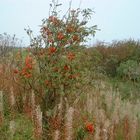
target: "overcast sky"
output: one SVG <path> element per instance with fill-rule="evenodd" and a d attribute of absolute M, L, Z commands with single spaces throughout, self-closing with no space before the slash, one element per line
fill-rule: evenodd
<path fill-rule="evenodd" d="M 111 42 L 113 40 L 119 40 L 132 38 L 136 40 L 140 38 L 140 0 L 81 0 L 82 1 L 81 6 L 81 8 L 90 8 L 94 9 L 95 13 L 91 20 L 90 25 L 92 25 L 97 24 L 99 29 L 101 29 L 102 30 L 97 32 L 95 37 L 94 40 L 93 40 L 88 43 L 92 44 L 98 40 L 107 42 Z M 0 0 L 0 34 L 6 32 L 11 35 L 16 34 L 17 37 L 23 40 L 24 44 L 28 44 L 29 42 L 28 36 L 24 30 L 24 28 L 30 27 L 36 34 L 39 30 L 39 25 L 41 25 L 41 20 L 48 17 L 48 11 L 51 0 Z M 60 0 L 58 1 L 64 5 L 60 9 L 65 12 L 69 6 L 69 1 L 71 0 Z M 74 0 L 73 0 L 72 5 L 73 9 L 79 7 L 80 0 Z"/>

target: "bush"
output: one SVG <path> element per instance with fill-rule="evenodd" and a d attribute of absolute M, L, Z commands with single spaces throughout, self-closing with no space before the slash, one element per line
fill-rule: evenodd
<path fill-rule="evenodd" d="M 117 69 L 121 63 L 125 62 L 130 59 L 135 61 L 140 62 L 139 60 L 140 60 L 139 50 L 140 46 L 139 41 L 135 41 L 130 39 L 129 40 L 117 41 L 112 42 L 111 44 L 107 44 L 107 45 L 102 43 L 98 43 L 96 47 L 96 49 L 100 52 L 103 57 L 102 62 L 103 69 L 104 69 L 107 75 L 112 76 L 117 76 Z"/>
<path fill-rule="evenodd" d="M 54 107 L 59 101 L 61 97 L 69 98 L 71 93 L 76 93 L 76 89 L 80 87 L 79 86 L 81 82 L 81 78 L 85 70 L 80 66 L 79 62 L 81 53 L 83 53 L 78 49 L 83 47 L 86 40 L 89 35 L 94 35 L 97 28 L 96 25 L 89 27 L 86 26 L 88 22 L 93 11 L 89 9 L 85 9 L 83 10 L 79 9 L 79 8 L 75 10 L 69 9 L 68 14 L 63 16 L 63 18 L 59 18 L 59 14 L 57 11 L 57 7 L 60 5 L 54 3 L 54 5 L 51 5 L 52 11 L 50 16 L 46 19 L 44 19 L 40 30 L 41 34 L 37 37 L 33 37 L 33 32 L 29 29 L 26 30 L 31 40 L 31 42 L 28 54 L 22 62 L 17 64 L 17 66 L 14 71 L 15 73 L 15 77 L 19 79 L 19 80 L 28 92 L 34 90 L 39 98 L 41 103 L 43 102 L 42 106 L 45 111 L 45 108 L 49 109 L 53 109 Z M 83 16 L 80 21 L 80 17 Z M 73 100 L 69 100 L 70 102 Z"/>
<path fill-rule="evenodd" d="M 117 72 L 118 76 L 122 77 L 122 78 L 131 80 L 135 81 L 139 81 L 140 77 L 140 67 L 137 61 L 131 60 L 127 60 L 129 61 L 124 62 L 123 61 L 117 69 Z"/>

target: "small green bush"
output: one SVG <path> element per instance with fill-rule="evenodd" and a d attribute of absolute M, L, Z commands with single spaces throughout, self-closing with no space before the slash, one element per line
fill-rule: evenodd
<path fill-rule="evenodd" d="M 117 72 L 118 76 L 120 76 L 122 78 L 131 80 L 135 81 L 139 81 L 140 79 L 140 67 L 137 61 L 133 60 L 129 60 L 125 62 L 122 62 L 118 68 L 117 67 Z"/>

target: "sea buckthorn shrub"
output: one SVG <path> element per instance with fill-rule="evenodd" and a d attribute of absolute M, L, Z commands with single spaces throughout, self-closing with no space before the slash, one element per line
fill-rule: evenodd
<path fill-rule="evenodd" d="M 83 73 L 85 76 L 84 69 L 80 64 L 79 60 L 81 56 L 82 51 L 80 50 L 87 40 L 88 35 L 94 35 L 96 30 L 97 30 L 97 26 L 95 25 L 91 27 L 87 27 L 87 23 L 90 21 L 91 15 L 93 11 L 90 9 L 86 9 L 82 10 L 78 8 L 78 9 L 74 10 L 70 8 L 67 13 L 61 18 L 56 8 L 60 5 L 55 3 L 51 5 L 52 10 L 48 18 L 43 20 L 40 30 L 40 36 L 34 37 L 32 30 L 26 29 L 27 33 L 30 38 L 30 46 L 26 55 L 24 62 L 20 63 L 18 67 L 13 72 L 22 79 L 23 84 L 28 90 L 34 90 L 39 98 L 40 97 L 42 104 L 43 102 L 43 107 L 46 106 L 51 110 L 56 104 L 62 96 L 66 98 L 70 98 L 70 94 L 75 93 L 77 88 L 81 88 L 79 87 L 82 82 L 82 77 Z"/>

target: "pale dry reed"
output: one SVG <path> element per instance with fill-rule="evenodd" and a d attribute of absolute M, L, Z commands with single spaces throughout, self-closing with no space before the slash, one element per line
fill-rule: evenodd
<path fill-rule="evenodd" d="M 9 136 L 9 140 L 13 140 L 14 135 L 16 131 L 16 122 L 13 120 L 11 120 L 9 124 L 9 129 L 10 135 Z"/>
<path fill-rule="evenodd" d="M 87 111 L 89 115 L 91 115 L 93 110 L 93 100 L 92 99 L 94 98 L 90 97 L 93 95 L 89 93 L 87 95 L 87 104 L 86 102 L 87 107 Z"/>
<path fill-rule="evenodd" d="M 137 134 L 138 124 L 138 116 L 140 116 L 140 101 L 134 102 L 136 103 L 131 103 L 130 101 L 126 100 L 127 101 L 122 100 L 118 90 L 116 90 L 114 91 L 112 87 L 108 87 L 108 84 L 106 87 L 105 83 L 102 83 L 100 89 L 96 88 L 92 91 L 91 92 L 86 94 L 86 105 L 84 111 L 85 109 L 89 115 L 90 113 L 90 118 L 95 118 L 95 128 L 94 139 L 97 140 L 102 140 L 100 139 L 107 140 L 115 140 L 117 136 L 117 129 L 120 129 L 117 127 L 121 127 L 121 130 L 119 131 L 122 131 L 124 140 L 135 140 Z M 123 125 L 124 127 L 121 126 Z"/>
<path fill-rule="evenodd" d="M 11 86 L 10 91 L 9 97 L 10 103 L 11 108 L 14 108 L 15 102 L 15 97 L 13 89 L 13 86 L 12 88 Z"/>
<path fill-rule="evenodd" d="M 130 132 L 131 138 L 132 140 L 136 140 L 136 135 L 138 127 L 138 120 L 136 116 L 133 120 L 130 120 L 130 128 L 131 134 Z"/>
<path fill-rule="evenodd" d="M 66 119 L 65 128 L 66 132 L 65 130 L 65 140 L 73 140 L 73 121 L 74 117 L 73 119 L 74 115 L 74 109 L 75 108 L 71 107 L 69 108 L 68 109 L 66 115 Z"/>
<path fill-rule="evenodd" d="M 30 114 L 31 112 L 31 117 L 34 124 L 34 138 L 37 140 L 43 139 L 42 138 L 42 133 L 43 135 L 42 128 L 43 127 L 42 120 L 42 112 L 40 106 L 41 105 L 36 105 L 35 99 L 35 95 L 33 90 L 32 90 L 30 98 L 30 106 L 31 110 Z"/>
<path fill-rule="evenodd" d="M 62 117 L 63 105 L 63 99 L 61 95 L 60 99 L 60 103 L 58 105 L 58 120 L 59 124 L 61 124 L 63 116 Z M 57 130 L 55 130 L 53 134 L 54 138 L 54 140 L 59 140 L 60 138 L 60 131 L 58 127 Z M 60 127 L 60 126 L 59 125 L 59 127 Z"/>
<path fill-rule="evenodd" d="M 96 126 L 95 129 L 96 129 L 96 133 L 94 135 L 94 139 L 96 140 L 100 140 L 100 130 L 99 126 Z"/>
<path fill-rule="evenodd" d="M 35 109 L 36 106 L 35 101 L 35 95 L 33 90 L 32 89 L 31 95 L 30 99 L 31 97 L 31 104 L 30 102 L 31 106 L 31 115 L 32 121 L 34 119 Z"/>
<path fill-rule="evenodd" d="M 14 94 L 14 90 L 12 86 L 10 89 L 9 98 L 10 108 L 12 120 L 14 120 L 16 112 L 15 108 L 16 109 L 15 107 L 16 105 L 15 95 Z"/>
<path fill-rule="evenodd" d="M 55 130 L 54 135 L 54 140 L 59 140 L 60 138 L 60 131 L 59 130 Z"/>
<path fill-rule="evenodd" d="M 3 93 L 4 92 L 0 91 L 0 127 L 2 125 L 4 120 L 3 107 Z"/>
<path fill-rule="evenodd" d="M 42 132 L 43 134 L 42 129 L 42 112 L 40 106 L 38 106 L 40 105 L 36 106 L 35 110 L 34 119 L 34 133 L 35 139 L 40 139 L 38 140 L 42 139 Z"/>

